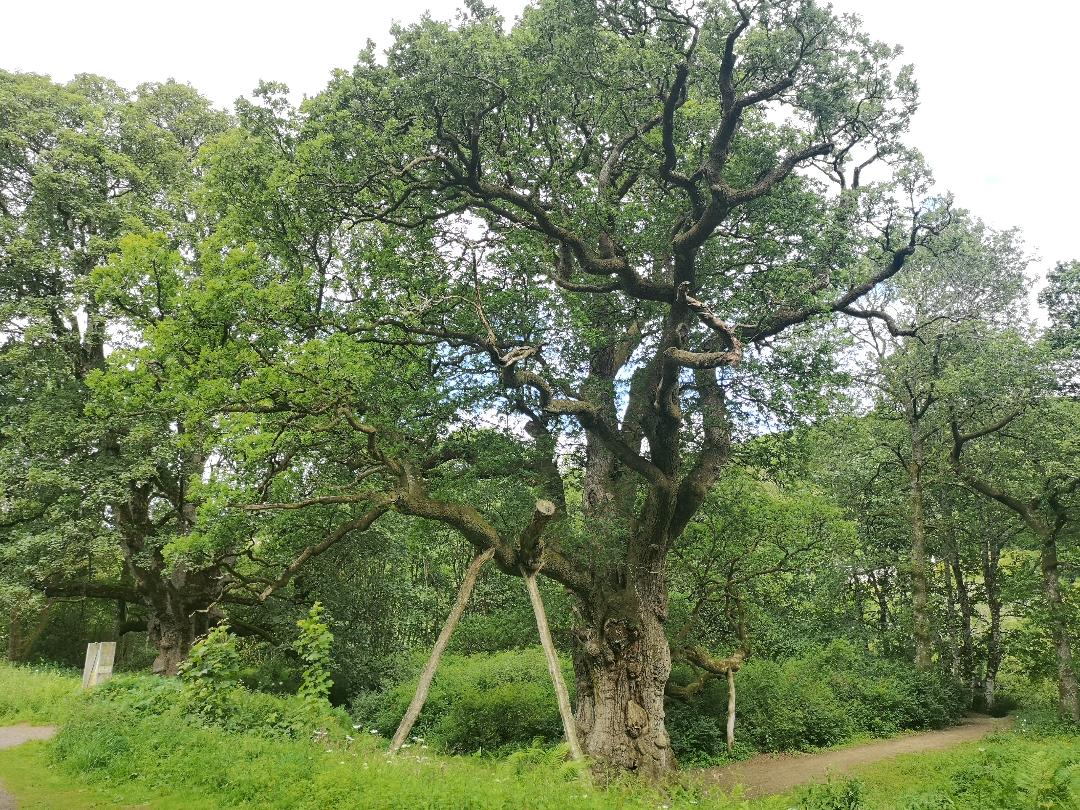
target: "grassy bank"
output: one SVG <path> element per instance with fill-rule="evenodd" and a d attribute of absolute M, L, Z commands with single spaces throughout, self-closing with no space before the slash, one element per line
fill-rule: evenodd
<path fill-rule="evenodd" d="M 80 676 L 76 671 L 50 667 L 13 666 L 0 661 L 0 725 L 9 725 L 18 723 L 47 724 L 63 722 L 69 715 L 78 695 L 80 684 Z"/>
<path fill-rule="evenodd" d="M 60 735 L 50 744 L 35 743 L 0 752 L 0 777 L 24 807 L 72 808 L 144 806 L 154 808 L 422 808 L 597 808 L 689 810 L 695 808 L 762 810 L 904 809 L 1011 810 L 1075 808 L 1080 768 L 1080 741 L 1076 737 L 1008 734 L 947 751 L 905 756 L 862 769 L 855 780 L 754 801 L 707 794 L 687 775 L 661 792 L 627 782 L 600 789 L 577 769 L 563 762 L 559 749 L 533 747 L 500 759 L 471 756 L 436 756 L 418 740 L 397 758 L 386 757 L 383 738 L 352 726 L 340 713 L 326 713 L 309 729 L 272 720 L 290 713 L 289 702 L 260 694 L 257 713 L 249 706 L 235 715 L 209 722 L 186 710 L 174 682 L 144 677 L 118 679 L 113 686 L 71 701 L 78 680 L 62 674 L 0 667 L 0 683 L 17 683 L 28 703 L 23 718 L 65 719 Z M 53 695 L 58 712 L 48 716 L 46 695 Z"/>

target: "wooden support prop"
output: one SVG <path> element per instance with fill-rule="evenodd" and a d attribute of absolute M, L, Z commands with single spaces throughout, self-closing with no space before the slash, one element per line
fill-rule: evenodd
<path fill-rule="evenodd" d="M 475 586 L 478 575 L 483 565 L 494 556 L 495 549 L 491 548 L 474 557 L 467 570 L 458 591 L 456 600 L 438 637 L 431 654 L 422 672 L 413 698 L 393 737 L 388 752 L 394 754 L 402 747 L 415 723 L 425 702 L 440 660 L 459 621 Z"/>
<path fill-rule="evenodd" d="M 536 580 L 536 573 L 542 563 L 542 533 L 556 513 L 556 506 L 549 500 L 537 500 L 532 519 L 519 538 L 519 551 L 520 567 L 534 614 L 549 673 L 554 687 L 565 737 L 573 760 L 582 761 L 584 757 L 578 738 L 576 722 L 573 716 L 568 691 L 562 675 L 560 664 L 546 617 L 546 613 Z"/>
<path fill-rule="evenodd" d="M 523 570 L 526 587 L 535 616 L 542 646 L 547 660 L 548 671 L 555 689 L 562 724 L 572 759 L 580 762 L 584 757 L 578 740 L 576 722 L 572 713 L 568 691 L 562 675 L 560 664 L 547 621 L 544 607 L 534 575 Z"/>

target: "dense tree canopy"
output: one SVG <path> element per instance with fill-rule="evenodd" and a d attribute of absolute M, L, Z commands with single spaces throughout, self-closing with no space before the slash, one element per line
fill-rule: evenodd
<path fill-rule="evenodd" d="M 394 646 L 430 644 L 471 555 L 489 552 L 504 578 L 479 584 L 480 615 L 501 617 L 465 649 L 501 649 L 535 642 L 519 578 L 541 577 L 558 644 L 571 649 L 576 686 L 575 727 L 586 753 L 601 765 L 658 776 L 675 767 L 664 698 L 693 702 L 714 676 L 733 677 L 748 658 L 798 654 L 804 643 L 845 636 L 872 653 L 946 671 L 992 705 L 1004 650 L 1002 614 L 1009 561 L 1038 557 L 1042 586 L 1026 618 L 1051 634 L 1061 709 L 1076 718 L 1074 561 L 1080 468 L 1075 396 L 1077 263 L 1058 264 L 1041 298 L 1052 319 L 1046 330 L 1027 322 L 1027 259 L 1018 233 L 993 231 L 937 193 L 920 155 L 903 140 L 918 99 L 912 69 L 848 18 L 807 0 L 707 3 L 540 0 L 512 27 L 476 1 L 451 24 L 427 18 L 398 29 L 384 59 L 371 50 L 296 109 L 282 84 L 265 83 L 227 116 L 183 84 L 142 85 L 133 94 L 94 76 L 59 86 L 40 76 L 0 73 L 0 556 L 9 638 L 25 633 L 49 599 L 100 597 L 138 606 L 163 673 L 174 674 L 196 638 L 221 620 L 276 642 L 292 630 L 291 604 L 322 598 L 348 631 L 337 635 L 338 681 L 354 690 L 380 686 Z"/>

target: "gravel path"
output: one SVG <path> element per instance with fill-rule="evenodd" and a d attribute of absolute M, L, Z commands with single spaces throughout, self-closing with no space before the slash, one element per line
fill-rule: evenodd
<path fill-rule="evenodd" d="M 824 780 L 831 775 L 845 775 L 858 766 L 872 763 L 902 754 L 949 748 L 964 742 L 977 740 L 993 732 L 1008 728 L 1011 719 L 974 716 L 965 719 L 960 725 L 943 730 L 926 732 L 819 753 L 787 755 L 762 755 L 732 765 L 699 771 L 700 777 L 728 792 L 741 784 L 748 798 L 786 792 L 802 784 Z"/>
<path fill-rule="evenodd" d="M 39 726 L 17 725 L 6 727 L 0 727 L 0 749 L 12 747 L 27 742 L 37 740 L 47 740 L 54 736 L 57 730 L 55 726 Z M 7 793 L 0 784 L 0 810 L 17 810 L 18 806 L 13 796 Z"/>

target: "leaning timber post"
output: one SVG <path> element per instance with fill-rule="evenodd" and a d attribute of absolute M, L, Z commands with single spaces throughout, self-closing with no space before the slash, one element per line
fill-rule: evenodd
<path fill-rule="evenodd" d="M 547 621 L 546 614 L 534 573 L 523 570 L 526 587 L 535 616 L 541 642 L 546 657 L 548 670 L 554 686 L 565 737 L 573 760 L 582 761 L 584 756 L 578 740 L 576 722 L 574 718 L 566 685 L 562 675 L 560 664 Z"/>
<path fill-rule="evenodd" d="M 564 733 L 572 760 L 583 761 L 584 757 L 577 734 L 577 727 L 559 660 L 546 617 L 546 613 L 536 580 L 536 573 L 542 565 L 543 544 L 541 539 L 544 529 L 556 514 L 556 507 L 550 500 L 536 500 L 534 516 L 519 538 L 519 552 L 520 568 L 534 614 L 541 643 L 545 655 L 548 671 L 554 687 Z"/>
<path fill-rule="evenodd" d="M 473 558 L 460 585 L 455 602 L 437 639 L 430 656 L 421 673 L 415 694 L 391 741 L 389 753 L 394 754 L 402 747 L 420 714 L 441 658 L 472 594 L 481 568 L 493 557 L 496 549 L 490 548 Z"/>
<path fill-rule="evenodd" d="M 726 734 L 727 742 L 727 749 L 729 753 L 733 752 L 735 739 L 736 702 L 735 679 L 735 669 L 730 667 L 727 671 L 728 701 L 727 712 Z"/>

